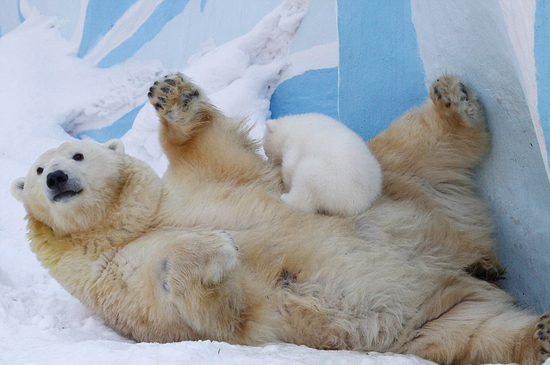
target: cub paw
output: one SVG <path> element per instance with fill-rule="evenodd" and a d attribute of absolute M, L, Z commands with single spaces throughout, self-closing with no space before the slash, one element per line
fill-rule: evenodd
<path fill-rule="evenodd" d="M 280 200 L 286 205 L 294 209 L 302 212 L 314 214 L 318 213 L 318 209 L 314 202 L 314 199 L 309 195 L 299 193 L 301 192 L 292 191 L 294 192 L 285 193 L 280 196 Z"/>
<path fill-rule="evenodd" d="M 176 73 L 164 77 L 154 82 L 153 86 L 149 90 L 148 96 L 151 104 L 154 106 L 160 116 L 172 122 L 184 122 L 187 120 L 186 115 L 192 113 L 196 107 L 197 102 L 202 98 L 202 92 L 183 75 L 180 73 Z"/>
<path fill-rule="evenodd" d="M 432 83 L 430 90 L 430 98 L 439 110 L 445 113 L 449 111 L 455 111 L 461 114 L 468 122 L 476 124 L 484 122 L 484 116 L 481 105 L 478 102 L 476 94 L 471 90 L 456 76 L 445 74 Z"/>
<path fill-rule="evenodd" d="M 535 349 L 539 357 L 540 363 L 544 363 L 546 360 L 550 359 L 550 312 L 547 312 L 539 318 L 539 320 L 535 326 L 535 332 L 534 336 L 535 344 Z"/>
<path fill-rule="evenodd" d="M 216 249 L 212 255 L 207 265 L 205 273 L 203 277 L 203 284 L 207 286 L 218 285 L 228 273 L 238 265 L 238 248 L 232 235 L 225 231 L 220 231 L 215 233 L 217 242 Z"/>
<path fill-rule="evenodd" d="M 280 196 L 280 200 L 285 204 L 289 206 L 292 206 L 292 202 L 288 193 L 285 193 Z"/>

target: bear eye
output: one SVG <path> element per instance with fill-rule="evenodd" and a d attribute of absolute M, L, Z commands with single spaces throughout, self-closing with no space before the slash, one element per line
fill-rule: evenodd
<path fill-rule="evenodd" d="M 43 170 L 43 168 L 42 167 L 38 167 L 37 169 L 37 173 L 38 175 L 42 174 Z"/>
<path fill-rule="evenodd" d="M 85 158 L 84 157 L 81 153 L 78 153 L 74 155 L 73 158 L 76 161 L 81 161 Z"/>

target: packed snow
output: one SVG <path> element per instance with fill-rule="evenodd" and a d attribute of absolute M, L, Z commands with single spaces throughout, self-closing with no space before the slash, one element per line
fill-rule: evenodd
<path fill-rule="evenodd" d="M 0 161 L 4 172 L 0 176 L 0 199 L 3 208 L 0 212 L 0 364 L 188 364 L 381 364 L 432 364 L 415 356 L 339 351 L 321 351 L 289 344 L 271 344 L 261 347 L 247 347 L 207 341 L 164 344 L 150 343 L 135 343 L 117 334 L 52 279 L 30 250 L 26 235 L 23 206 L 9 194 L 11 180 L 25 175 L 34 160 L 46 150 L 72 139 L 81 131 L 108 126 L 129 111 L 145 103 L 147 90 L 156 78 L 171 71 L 181 71 L 187 74 L 205 89 L 214 103 L 227 114 L 236 118 L 246 118 L 253 125 L 252 138 L 261 138 L 265 121 L 269 116 L 269 99 L 282 74 L 289 65 L 288 51 L 294 35 L 307 11 L 308 1 L 285 1 L 246 35 L 222 45 L 206 44 L 181 70 L 165 70 L 160 62 L 123 64 L 105 69 L 96 68 L 90 60 L 75 57 L 74 44 L 60 36 L 58 20 L 30 11 L 25 22 L 0 39 L 0 127 L 3 132 L 0 138 Z M 161 175 L 168 164 L 157 141 L 157 119 L 153 108 L 146 103 L 139 113 L 131 130 L 122 138 L 129 153 L 148 162 Z"/>

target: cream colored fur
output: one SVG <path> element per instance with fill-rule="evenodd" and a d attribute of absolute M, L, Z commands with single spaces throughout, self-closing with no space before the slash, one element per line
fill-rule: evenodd
<path fill-rule="evenodd" d="M 148 94 L 160 117 L 160 140 L 171 165 L 161 181 L 148 166 L 129 156 L 105 148 L 77 141 L 39 158 L 37 164 L 47 166 L 58 160 L 86 182 L 93 195 L 80 194 L 61 204 L 44 199 L 46 186 L 33 167 L 26 178 L 15 180 L 11 191 L 26 204 L 32 250 L 60 283 L 120 333 L 135 340 L 163 342 L 208 339 L 255 346 L 268 342 L 290 342 L 320 349 L 344 349 L 414 354 L 444 364 L 502 362 L 541 364 L 550 348 L 545 331 L 550 331 L 549 315 L 538 317 L 516 307 L 508 294 L 491 284 L 470 275 L 494 277 L 501 271 L 492 249 L 492 223 L 475 192 L 471 171 L 488 151 L 489 145 L 482 111 L 473 92 L 465 88 L 456 77 L 444 75 L 433 84 L 427 103 L 402 117 L 368 144 L 384 170 L 384 194 L 362 215 L 346 218 L 307 214 L 293 210 L 278 199 L 283 189 L 279 172 L 260 157 L 239 124 L 227 119 L 183 75 L 175 74 L 157 81 Z M 86 172 L 70 161 L 73 148 L 84 148 L 84 160 L 101 167 Z M 97 194 L 105 197 L 94 202 L 88 200 Z"/>
<path fill-rule="evenodd" d="M 378 162 L 360 136 L 335 119 L 318 113 L 287 116 L 274 120 L 267 121 L 264 142 L 265 153 L 271 162 L 281 166 L 282 177 L 286 192 L 281 195 L 281 200 L 296 209 L 306 212 L 345 216 L 355 216 L 367 210 L 380 195 L 382 187 L 382 172 Z"/>

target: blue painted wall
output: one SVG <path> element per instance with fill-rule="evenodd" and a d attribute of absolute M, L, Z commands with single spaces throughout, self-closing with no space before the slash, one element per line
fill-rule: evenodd
<path fill-rule="evenodd" d="M 71 1 L 55 1 L 33 0 L 26 0 L 31 8 L 35 8 L 43 15 L 58 17 L 61 21 L 60 33 L 66 38 L 70 39 L 74 33 L 79 17 L 81 4 L 81 0 Z M 1 8 L 2 12 L 5 9 Z M 16 0 L 19 2 L 22 0 Z"/>
<path fill-rule="evenodd" d="M 18 14 L 18 0 L 0 0 L 0 27 L 1 31 L 0 33 L 0 37 L 13 29 L 18 26 L 20 22 Z"/>
<path fill-rule="evenodd" d="M 22 22 L 24 21 L 24 17 L 21 10 L 21 5 L 20 0 L 17 1 L 17 6 L 19 21 Z"/>
<path fill-rule="evenodd" d="M 143 25 L 130 37 L 101 60 L 98 64 L 99 67 L 110 67 L 116 64 L 123 62 L 132 56 L 146 43 L 152 40 L 162 29 L 166 23 L 182 12 L 188 3 L 188 0 L 164 0 L 154 11 Z"/>
<path fill-rule="evenodd" d="M 338 93 L 338 68 L 329 68 L 331 69 L 311 70 L 285 81 L 278 86 L 271 99 L 270 109 L 272 119 L 278 118 L 286 115 L 290 115 L 314 112 L 325 114 L 337 119 L 339 118 L 337 109 Z"/>
<path fill-rule="evenodd" d="M 359 7 L 358 2 L 351 0 L 339 0 L 338 5 L 338 26 L 340 50 L 340 70 L 339 111 L 341 120 L 366 139 L 369 139 L 383 130 L 396 118 L 412 107 L 422 103 L 426 96 L 423 65 L 419 55 L 414 27 L 411 20 L 411 9 L 409 0 L 381 1 L 363 1 Z"/>
<path fill-rule="evenodd" d="M 86 130 L 76 135 L 76 137 L 80 139 L 86 138 L 90 138 L 98 142 L 103 143 L 108 141 L 111 139 L 119 139 L 123 137 L 132 127 L 135 119 L 140 110 L 142 109 L 145 104 L 141 104 L 141 105 L 135 108 L 126 114 L 115 122 L 109 126 L 100 129 Z"/>
<path fill-rule="evenodd" d="M 130 6 L 134 4 L 137 0 L 119 0 L 115 1 L 109 0 L 90 0 L 87 8 L 85 25 L 82 38 L 78 52 L 78 56 L 82 57 L 86 55 L 114 25 L 119 18 L 127 11 Z"/>
<path fill-rule="evenodd" d="M 168 69 L 181 69 L 185 67 L 189 58 L 197 52 L 205 44 L 211 42 L 216 45 L 221 45 L 238 37 L 251 30 L 258 22 L 264 16 L 280 4 L 281 0 L 246 1 L 246 10 L 235 11 L 235 9 L 243 9 L 242 0 L 190 0 L 185 9 L 178 14 L 171 20 L 163 24 L 163 27 L 153 40 L 145 43 L 133 56 L 129 57 L 130 61 L 162 60 L 164 66 Z"/>

